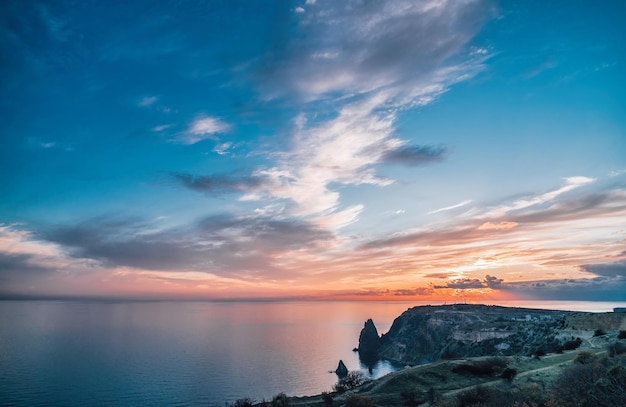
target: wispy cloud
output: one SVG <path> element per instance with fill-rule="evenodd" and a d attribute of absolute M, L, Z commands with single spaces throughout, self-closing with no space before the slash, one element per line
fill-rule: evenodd
<path fill-rule="evenodd" d="M 393 1 L 368 3 L 319 1 L 311 4 L 299 17 L 299 35 L 285 45 L 286 52 L 267 55 L 258 73 L 259 85 L 267 99 L 284 95 L 297 102 L 303 112 L 295 121 L 291 148 L 280 152 L 280 159 L 276 165 L 256 171 L 253 176 L 266 179 L 262 186 L 243 198 L 249 200 L 285 200 L 288 213 L 317 219 L 320 223 L 330 225 L 333 218 L 345 226 L 347 219 L 355 220 L 363 205 L 342 206 L 340 186 L 369 184 L 382 187 L 392 184 L 393 180 L 377 175 L 377 165 L 392 164 L 419 165 L 443 160 L 446 151 L 445 147 L 416 144 L 396 136 L 395 120 L 400 110 L 430 103 L 454 84 L 469 79 L 482 69 L 482 63 L 489 55 L 467 52 L 464 48 L 490 14 L 489 5 L 483 2 L 430 2 L 412 3 Z M 316 111 L 320 103 L 338 114 L 323 121 L 306 112 L 312 109 Z"/>
<path fill-rule="evenodd" d="M 248 193 L 261 187 L 265 180 L 262 178 L 251 176 L 236 176 L 224 174 L 219 174 L 207 176 L 194 176 L 190 174 L 181 173 L 171 174 L 175 179 L 187 188 L 201 192 L 214 194 L 238 192 L 246 192 Z"/>
<path fill-rule="evenodd" d="M 215 135 L 228 132 L 231 130 L 232 126 L 229 124 L 215 117 L 203 116 L 198 118 L 191 123 L 186 131 L 178 135 L 176 139 L 180 143 L 189 145 L 194 144 L 206 139 L 217 140 Z"/>
<path fill-rule="evenodd" d="M 449 73 L 455 72 L 452 77 L 462 77 L 477 66 L 445 65 L 447 59 L 457 53 L 472 37 L 490 13 L 487 2 L 452 2 L 430 1 L 414 3 L 396 0 L 371 3 L 320 1 L 307 10 L 306 16 L 299 22 L 303 35 L 289 44 L 286 56 L 270 55 L 265 63 L 264 82 L 275 93 L 293 92 L 308 100 L 337 92 L 344 94 L 359 94 L 386 89 L 390 97 L 403 99 L 403 103 L 443 92 L 450 79 Z M 320 55 L 332 55 L 332 58 L 319 58 Z M 448 80 L 441 80 L 444 76 L 448 76 Z"/>
<path fill-rule="evenodd" d="M 464 201 L 454 205 L 438 209 L 432 211 L 427 213 L 429 215 L 451 210 L 459 208 L 469 204 L 473 201 L 471 200 L 466 200 Z"/>
<path fill-rule="evenodd" d="M 444 158 L 445 150 L 443 147 L 423 146 L 417 145 L 415 146 L 404 146 L 391 150 L 386 151 L 380 159 L 384 162 L 399 164 L 404 164 L 414 166 L 432 162 L 440 161 Z"/>
<path fill-rule="evenodd" d="M 157 96 L 145 96 L 139 101 L 138 106 L 141 107 L 147 107 L 151 106 L 159 100 L 159 97 Z"/>
<path fill-rule="evenodd" d="M 477 230 L 504 230 L 513 228 L 519 225 L 515 222 L 509 222 L 503 221 L 496 224 L 490 222 L 486 222 L 479 226 Z"/>
<path fill-rule="evenodd" d="M 541 194 L 528 197 L 528 198 L 516 200 L 511 205 L 505 205 L 495 208 L 486 215 L 490 217 L 495 217 L 504 215 L 508 213 L 535 206 L 547 203 L 552 201 L 559 196 L 565 193 L 589 184 L 594 182 L 596 179 L 582 176 L 571 177 L 565 178 L 565 184 L 558 189 Z"/>

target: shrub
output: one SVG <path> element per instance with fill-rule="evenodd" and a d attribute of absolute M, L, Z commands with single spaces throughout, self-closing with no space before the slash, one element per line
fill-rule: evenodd
<path fill-rule="evenodd" d="M 511 382 L 517 374 L 517 370 L 511 368 L 507 368 L 502 372 L 501 377 L 505 380 Z"/>
<path fill-rule="evenodd" d="M 364 396 L 354 395 L 350 395 L 346 400 L 346 407 L 373 407 L 374 405 L 373 401 L 371 398 Z"/>
<path fill-rule="evenodd" d="M 418 395 L 416 391 L 412 390 L 408 391 L 404 391 L 400 394 L 403 400 L 403 405 L 409 407 L 413 407 L 417 406 L 423 402 L 417 398 Z"/>
<path fill-rule="evenodd" d="M 594 354 L 588 351 L 580 351 L 577 356 L 573 359 L 573 362 L 577 364 L 588 364 L 594 361 L 595 361 L 596 357 Z"/>
<path fill-rule="evenodd" d="M 616 342 L 611 344 L 607 346 L 608 353 L 610 357 L 613 357 L 626 353 L 626 345 L 620 342 Z"/>
<path fill-rule="evenodd" d="M 334 385 L 333 386 L 333 391 L 338 393 L 342 393 L 346 391 L 347 390 L 346 386 L 341 382 L 343 381 L 340 381 Z"/>
<path fill-rule="evenodd" d="M 288 407 L 289 405 L 289 400 L 285 393 L 282 393 L 282 392 L 273 397 L 273 398 L 271 402 L 271 406 L 274 407 Z"/>
<path fill-rule="evenodd" d="M 596 329 L 593 336 L 596 337 L 605 335 L 605 332 L 601 329 Z"/>
<path fill-rule="evenodd" d="M 235 401 L 231 406 L 234 407 L 252 407 L 253 405 L 253 401 L 249 398 L 243 398 Z"/>
<path fill-rule="evenodd" d="M 618 334 L 618 339 L 626 339 L 626 330 L 620 330 Z"/>
<path fill-rule="evenodd" d="M 578 348 L 582 344 L 582 340 L 580 338 L 576 338 L 575 340 L 566 341 L 563 345 L 563 349 L 566 350 L 574 350 Z"/>
<path fill-rule="evenodd" d="M 338 391 L 337 387 L 342 387 L 343 389 L 342 391 L 354 389 L 364 383 L 364 379 L 363 374 L 359 371 L 349 371 L 345 378 L 341 379 L 335 386 L 335 390 Z"/>
<path fill-rule="evenodd" d="M 334 405 L 333 404 L 333 395 L 327 392 L 322 392 L 322 399 L 325 405 L 330 406 Z"/>
<path fill-rule="evenodd" d="M 464 363 L 456 365 L 452 368 L 452 372 L 460 374 L 483 375 L 492 375 L 497 372 L 503 370 L 507 365 L 507 361 L 502 358 L 490 358 L 484 360 L 476 361 L 473 363 Z"/>
<path fill-rule="evenodd" d="M 465 407 L 479 405 L 488 401 L 491 399 L 491 392 L 486 388 L 482 386 L 476 386 L 476 387 L 458 394 L 457 397 L 457 402 L 459 407 Z"/>

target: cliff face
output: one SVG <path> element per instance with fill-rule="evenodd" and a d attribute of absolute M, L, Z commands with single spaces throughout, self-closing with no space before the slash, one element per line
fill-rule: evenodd
<path fill-rule="evenodd" d="M 603 314 L 501 307 L 480 305 L 450 305 L 448 306 L 423 306 L 409 309 L 395 320 L 388 333 L 381 337 L 376 355 L 380 358 L 407 364 L 421 364 L 447 358 L 495 355 L 531 355 L 538 352 L 555 352 L 567 341 L 579 336 L 584 340 L 590 338 L 596 329 L 602 329 L 609 333 L 626 324 L 626 314 L 607 313 Z M 572 326 L 575 319 L 578 326 Z M 581 330 L 583 326 L 590 329 Z"/>

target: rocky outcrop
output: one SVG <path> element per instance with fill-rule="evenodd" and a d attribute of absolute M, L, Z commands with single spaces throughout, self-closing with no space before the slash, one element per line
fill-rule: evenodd
<path fill-rule="evenodd" d="M 380 345 L 380 338 L 377 330 L 372 319 L 368 319 L 365 323 L 363 328 L 360 333 L 358 350 L 359 354 L 362 359 L 376 359 Z"/>
<path fill-rule="evenodd" d="M 421 364 L 451 358 L 497 355 L 520 355 L 524 356 L 558 351 L 564 343 L 578 336 L 584 340 L 592 337 L 595 329 L 602 329 L 607 332 L 615 331 L 626 323 L 626 314 L 604 313 L 573 313 L 575 312 L 479 305 L 456 304 L 444 306 L 422 306 L 409 309 L 394 321 L 390 330 L 379 339 L 376 357 L 406 364 Z M 366 328 L 360 333 L 363 337 Z M 362 346 L 360 342 L 359 353 Z"/>
<path fill-rule="evenodd" d="M 340 360 L 337 368 L 335 371 L 336 374 L 341 378 L 346 377 L 348 373 L 348 370 L 346 366 L 342 360 Z"/>

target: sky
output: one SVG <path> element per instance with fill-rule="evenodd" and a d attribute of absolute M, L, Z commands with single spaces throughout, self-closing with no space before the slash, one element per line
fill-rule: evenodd
<path fill-rule="evenodd" d="M 7 0 L 0 2 L 0 298 L 96 298 L 451 300 L 477 301 L 536 300 L 626 301 L 626 2 L 581 0 L 529 1 L 438 0 L 148 1 Z"/>

